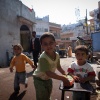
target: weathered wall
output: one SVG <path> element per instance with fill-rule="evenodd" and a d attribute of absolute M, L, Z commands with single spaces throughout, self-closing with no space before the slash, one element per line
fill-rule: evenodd
<path fill-rule="evenodd" d="M 7 60 L 6 51 L 9 51 L 11 57 L 12 47 L 12 45 L 16 43 L 20 43 L 20 28 L 23 23 L 19 21 L 17 16 L 21 16 L 25 18 L 26 19 L 31 20 L 29 21 L 35 22 L 35 13 L 34 11 L 30 12 L 29 9 L 18 0 L 0 0 L 0 66 L 6 66 L 7 64 Z M 31 25 L 30 25 L 26 23 L 26 25 L 30 28 L 28 29 L 32 29 L 29 31 L 32 31 L 33 24 Z"/>

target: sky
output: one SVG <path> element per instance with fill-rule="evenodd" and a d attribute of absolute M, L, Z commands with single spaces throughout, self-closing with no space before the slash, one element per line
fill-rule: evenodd
<path fill-rule="evenodd" d="M 24 4 L 30 8 L 33 8 L 34 10 L 36 15 L 34 16 L 42 18 L 43 17 L 49 15 L 49 22 L 51 22 L 63 25 L 66 24 L 64 25 L 76 23 L 79 19 L 84 19 L 86 16 L 86 8 L 87 10 L 87 18 L 90 19 L 89 12 L 90 11 L 91 11 L 98 8 L 98 1 L 100 0 L 19 0 Z"/>

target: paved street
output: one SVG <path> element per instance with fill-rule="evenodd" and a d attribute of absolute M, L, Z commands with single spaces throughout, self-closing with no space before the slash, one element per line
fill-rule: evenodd
<path fill-rule="evenodd" d="M 21 86 L 21 89 L 19 95 L 16 97 L 14 97 L 13 90 L 13 84 L 14 76 L 14 72 L 12 73 L 10 73 L 8 68 L 0 68 L 0 100 L 36 100 L 35 95 L 35 91 L 33 82 L 32 73 L 31 74 L 32 69 L 27 63 L 26 67 L 29 78 L 28 79 L 28 86 L 25 90 L 24 86 Z M 56 80 L 53 80 L 53 89 L 51 97 L 52 97 L 52 100 L 61 100 L 61 91 L 59 89 L 60 81 Z M 65 71 L 67 71 L 67 69 L 70 64 L 74 59 L 75 61 L 74 54 L 73 57 L 69 58 L 61 58 L 61 64 Z M 65 92 L 65 100 L 72 100 L 72 94 L 71 92 L 67 92 L 66 94 Z M 96 70 L 99 65 L 95 64 L 92 64 L 94 69 Z M 90 99 L 93 100 L 97 100 L 95 99 Z M 60 74 L 58 71 L 56 72 Z M 100 100 L 99 98 L 98 100 Z"/>

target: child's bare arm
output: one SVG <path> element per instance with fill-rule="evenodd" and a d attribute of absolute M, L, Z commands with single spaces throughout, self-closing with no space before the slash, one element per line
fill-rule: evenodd
<path fill-rule="evenodd" d="M 15 61 L 14 57 L 13 57 L 10 63 L 10 67 L 9 68 L 10 72 L 13 72 L 14 69 L 13 68 L 15 65 Z"/>
<path fill-rule="evenodd" d="M 31 65 L 31 67 L 35 69 L 37 67 L 35 65 Z"/>
<path fill-rule="evenodd" d="M 61 74 L 66 75 L 67 73 L 63 70 L 61 66 L 57 67 L 57 69 Z"/>
<path fill-rule="evenodd" d="M 49 71 L 47 71 L 46 74 L 50 77 L 54 79 L 60 80 L 64 82 L 63 83 L 67 86 L 70 86 L 70 83 L 67 78 L 63 75 L 59 75 L 53 72 Z"/>
<path fill-rule="evenodd" d="M 72 75 L 72 77 L 75 81 L 79 82 L 79 76 L 75 75 L 72 73 L 68 73 L 71 77 Z"/>
<path fill-rule="evenodd" d="M 13 72 L 13 68 L 11 67 L 9 68 L 10 72 Z"/>

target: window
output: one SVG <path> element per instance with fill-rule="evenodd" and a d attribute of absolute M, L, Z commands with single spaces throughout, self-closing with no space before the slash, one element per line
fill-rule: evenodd
<path fill-rule="evenodd" d="M 48 32 L 48 29 L 46 28 L 45 27 L 44 32 Z"/>

